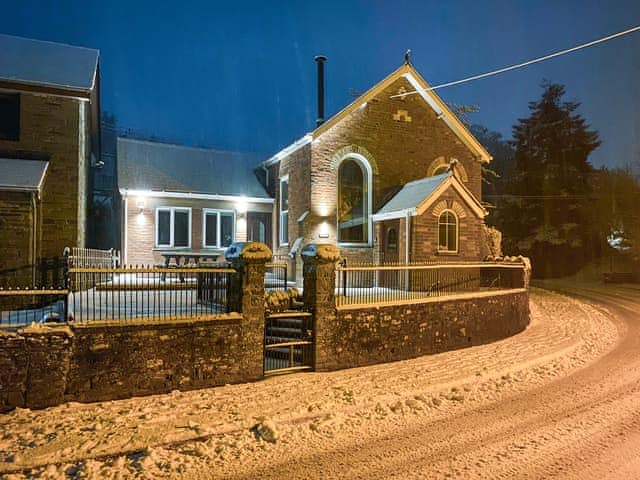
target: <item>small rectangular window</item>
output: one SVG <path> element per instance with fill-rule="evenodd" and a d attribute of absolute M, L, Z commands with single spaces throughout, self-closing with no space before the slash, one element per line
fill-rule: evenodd
<path fill-rule="evenodd" d="M 0 139 L 2 140 L 19 141 L 20 133 L 20 94 L 0 94 Z"/>
<path fill-rule="evenodd" d="M 289 179 L 287 175 L 280 180 L 280 201 L 279 230 L 279 241 L 280 245 L 288 245 L 288 187 Z"/>
<path fill-rule="evenodd" d="M 161 207 L 156 210 L 156 247 L 191 247 L 191 208 L 167 207 Z"/>
<path fill-rule="evenodd" d="M 235 236 L 235 215 L 233 211 L 221 211 L 204 209 L 204 222 L 203 229 L 205 233 L 203 246 L 206 248 L 222 248 L 227 247 L 234 242 Z"/>

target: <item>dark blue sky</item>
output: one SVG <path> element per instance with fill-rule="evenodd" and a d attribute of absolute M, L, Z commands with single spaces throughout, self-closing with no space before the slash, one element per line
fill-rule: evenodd
<path fill-rule="evenodd" d="M 351 101 L 350 89 L 364 91 L 400 65 L 407 47 L 413 50 L 412 62 L 432 85 L 532 58 L 640 24 L 640 4 L 637 0 L 615 1 L 406 1 L 238 2 L 192 1 L 172 2 L 110 0 L 106 2 L 6 0 L 0 22 L 0 32 L 101 49 L 103 110 L 116 114 L 119 125 L 188 144 L 273 153 L 311 129 L 316 118 L 314 54 L 327 54 L 327 113 L 334 113 Z M 479 105 L 480 109 L 470 120 L 509 136 L 516 119 L 528 115 L 527 103 L 538 98 L 542 79 L 566 84 L 567 99 L 583 102 L 580 111 L 599 133 L 604 144 L 591 156 L 594 164 L 622 165 L 640 159 L 640 32 L 614 41 L 515 72 L 438 91 L 447 102 Z"/>

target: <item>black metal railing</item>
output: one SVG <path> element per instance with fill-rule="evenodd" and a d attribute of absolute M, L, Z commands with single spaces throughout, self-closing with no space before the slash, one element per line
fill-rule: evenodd
<path fill-rule="evenodd" d="M 312 369 L 314 364 L 313 359 L 313 317 L 311 313 L 305 312 L 284 312 L 268 315 L 265 319 L 264 366 L 264 373 L 280 373 L 290 371 Z"/>
<path fill-rule="evenodd" d="M 347 266 L 343 263 L 337 267 L 336 280 L 336 305 L 370 304 L 405 301 L 456 294 L 523 287 L 523 265 L 519 263 L 448 262 L 441 264 L 415 264 L 353 265 Z"/>
<path fill-rule="evenodd" d="M 287 263 L 274 263 L 267 263 L 265 271 L 265 288 L 268 290 L 287 290 L 288 267 Z"/>
<path fill-rule="evenodd" d="M 63 283 L 65 271 L 67 264 L 67 258 L 62 257 L 41 258 L 35 264 L 23 265 L 6 269 L 0 270 L 0 288 L 12 288 L 23 287 L 26 285 L 39 289 L 43 287 L 59 286 Z"/>
<path fill-rule="evenodd" d="M 50 287 L 37 289 L 0 288 L 0 327 L 20 327 L 33 323 L 64 322 L 67 317 L 68 305 L 68 295 L 69 291 L 61 287 L 57 288 Z"/>
<path fill-rule="evenodd" d="M 104 268 L 69 268 L 69 285 L 70 289 L 69 312 L 75 322 L 103 321 L 158 320 L 181 318 L 205 318 L 209 315 L 228 312 L 232 306 L 231 293 L 231 276 L 237 272 L 232 268 L 209 267 L 152 268 L 154 267 L 134 267 Z M 87 285 L 94 285 L 90 288 L 82 288 Z"/>

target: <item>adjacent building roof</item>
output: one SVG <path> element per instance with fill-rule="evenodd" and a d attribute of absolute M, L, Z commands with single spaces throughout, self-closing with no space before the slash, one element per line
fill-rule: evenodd
<path fill-rule="evenodd" d="M 405 63 L 400 67 L 319 126 L 314 130 L 286 147 L 265 161 L 264 164 L 269 165 L 277 162 L 320 136 L 343 119 L 358 109 L 364 104 L 375 97 L 399 79 L 403 77 L 407 80 L 417 93 L 445 124 L 449 127 L 462 143 L 468 147 L 478 160 L 484 163 L 490 162 L 492 157 L 480 143 L 450 109 L 442 99 L 435 93 L 424 79 L 410 63 Z"/>
<path fill-rule="evenodd" d="M 0 190 L 5 191 L 11 191 L 40 192 L 44 181 L 49 162 L 45 161 L 14 159 L 8 159 L 0 158 Z"/>
<path fill-rule="evenodd" d="M 385 204 L 371 217 L 376 221 L 403 217 L 408 213 L 413 216 L 422 214 L 427 208 L 435 202 L 446 189 L 450 187 L 454 188 L 469 207 L 478 217 L 484 218 L 487 213 L 484 208 L 473 195 L 451 171 L 442 174 L 424 178 L 407 183 Z"/>
<path fill-rule="evenodd" d="M 98 66 L 99 50 L 0 34 L 0 81 L 56 88 L 66 90 L 87 92 L 93 89 Z"/>
<path fill-rule="evenodd" d="M 255 168 L 261 158 L 258 154 L 215 150 L 183 146 L 125 138 L 119 137 L 117 141 L 118 183 L 120 191 L 147 191 L 236 196 L 244 196 L 252 198 L 270 198 L 255 174 Z"/>

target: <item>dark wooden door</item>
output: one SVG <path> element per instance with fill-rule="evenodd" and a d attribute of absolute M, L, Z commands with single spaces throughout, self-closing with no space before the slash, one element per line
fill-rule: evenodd
<path fill-rule="evenodd" d="M 266 243 L 271 248 L 272 241 L 271 229 L 272 217 L 271 213 L 255 212 L 247 212 L 247 240 L 250 241 Z"/>

